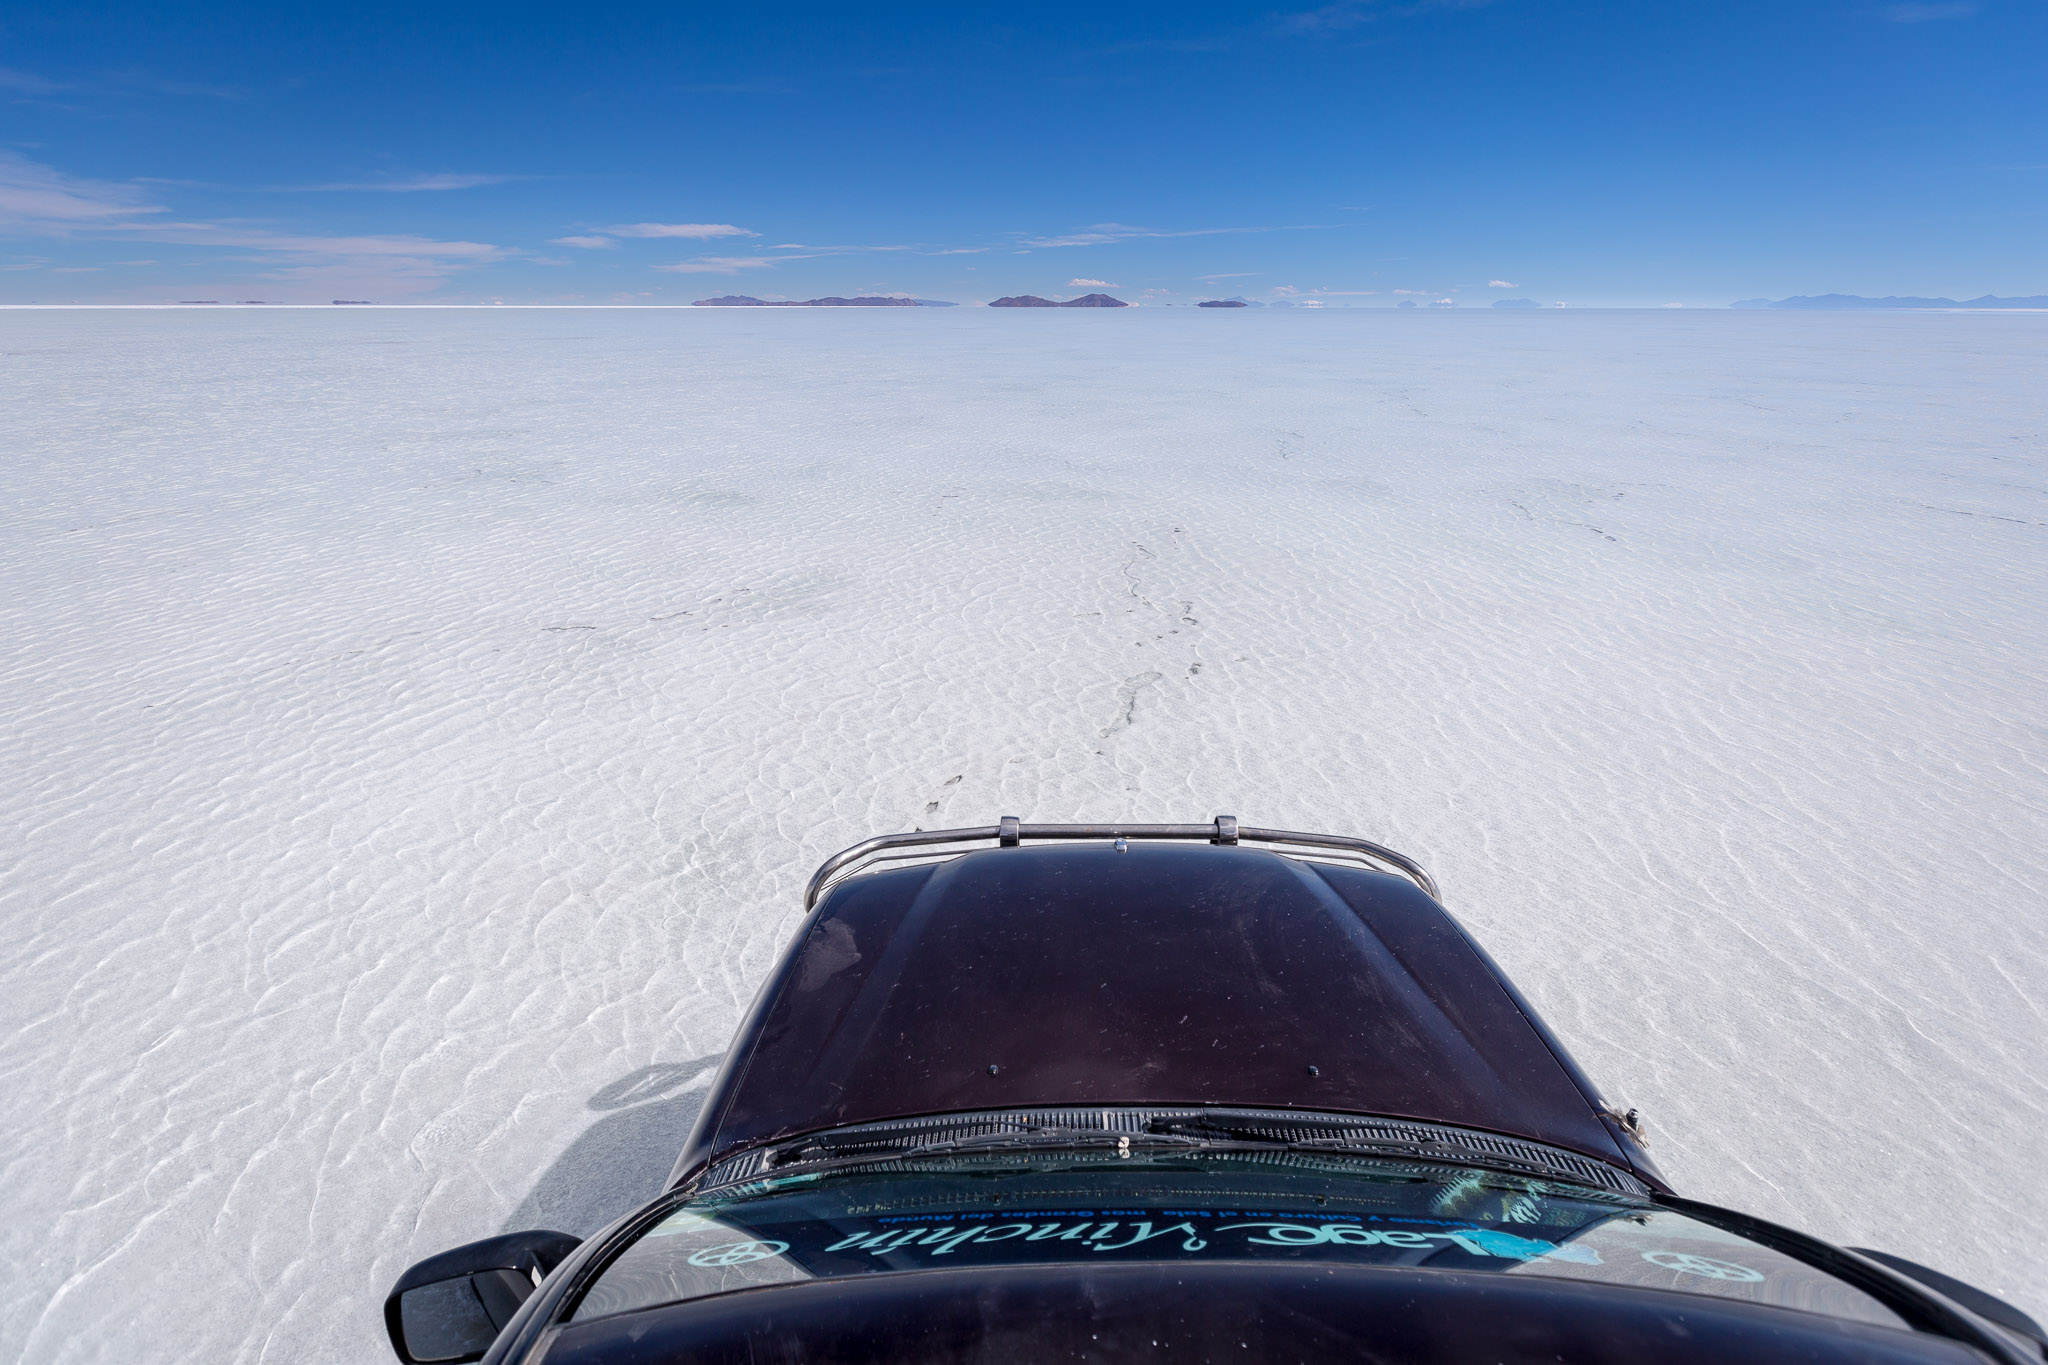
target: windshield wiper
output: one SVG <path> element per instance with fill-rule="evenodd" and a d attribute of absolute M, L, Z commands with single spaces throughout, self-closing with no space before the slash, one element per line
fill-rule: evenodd
<path fill-rule="evenodd" d="M 934 1158 L 1056 1153 L 1064 1148 L 1087 1160 L 1112 1150 L 1117 1156 L 1187 1157 L 1205 1154 L 1290 1154 L 1362 1161 L 1382 1160 L 1570 1183 L 1641 1199 L 1647 1192 L 1625 1169 L 1598 1158 L 1526 1139 L 1417 1120 L 1307 1111 L 1114 1106 L 950 1114 L 856 1125 L 788 1137 L 778 1142 L 732 1152 L 706 1170 L 704 1179 L 713 1187 Z"/>
<path fill-rule="evenodd" d="M 1051 1139 L 1058 1140 L 1098 1136 L 1102 1134 L 1039 1124 L 1020 1124 L 997 1131 L 929 1141 L 916 1132 L 885 1135 L 863 1133 L 835 1140 L 833 1133 L 820 1134 L 774 1149 L 764 1165 L 769 1169 L 842 1157 L 883 1160 L 907 1155 L 977 1149 L 999 1149 Z"/>
<path fill-rule="evenodd" d="M 917 1157 L 1012 1150 L 1097 1149 L 1131 1150 L 1135 1144 L 1144 1149 L 1170 1148 L 1180 1150 L 1209 1144 L 1202 1136 L 1147 1132 L 1129 1133 L 1026 1123 L 1003 1131 L 921 1141 L 913 1134 L 884 1138 L 864 1134 L 852 1141 L 834 1141 L 828 1133 L 775 1150 L 763 1165 L 766 1171 L 797 1164 L 811 1165 L 823 1161 L 886 1161 Z"/>
<path fill-rule="evenodd" d="M 1229 1122 L 1203 1116 L 1186 1118 L 1166 1117 L 1152 1119 L 1145 1127 L 1146 1134 L 1186 1137 L 1201 1140 L 1237 1142 L 1284 1150 L 1327 1150 L 1420 1152 L 1435 1144 L 1418 1141 L 1396 1141 L 1364 1136 L 1293 1136 L 1277 1125 Z"/>
<path fill-rule="evenodd" d="M 1558 1178 L 1557 1174 L 1541 1163 L 1502 1153 L 1477 1151 L 1432 1140 L 1426 1135 L 1404 1139 L 1365 1134 L 1334 1136 L 1290 1136 L 1278 1125 L 1233 1123 L 1209 1117 L 1157 1118 L 1147 1124 L 1147 1132 L 1232 1144 L 1239 1148 L 1358 1156 L 1366 1158 L 1405 1158 L 1461 1167 L 1492 1170 L 1516 1175 Z"/>

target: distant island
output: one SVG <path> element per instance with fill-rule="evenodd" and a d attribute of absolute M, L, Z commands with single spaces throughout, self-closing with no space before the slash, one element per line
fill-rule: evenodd
<path fill-rule="evenodd" d="M 1200 308 L 1242 308 L 1250 306 L 1247 300 L 1236 299 L 1218 300 L 1202 301 L 1196 305 Z"/>
<path fill-rule="evenodd" d="M 1851 310 L 1887 309 L 1891 310 L 1942 309 L 2048 309 L 2048 296 L 2000 297 L 1988 295 L 1961 302 L 1946 298 L 1932 298 L 1892 296 L 1877 298 L 1839 294 L 1818 296 L 1797 296 L 1779 300 L 1749 299 L 1735 302 L 1731 306 L 1738 309 Z"/>
<path fill-rule="evenodd" d="M 748 296 L 728 295 L 694 301 L 693 306 L 712 307 L 942 307 L 955 306 L 949 302 L 890 296 L 863 296 L 851 298 L 832 296 L 799 301 L 768 301 Z"/>
<path fill-rule="evenodd" d="M 1540 309 L 1542 305 L 1536 301 L 1524 298 L 1514 298 L 1512 299 L 1502 299 L 1494 301 L 1491 306 L 1496 309 Z"/>
<path fill-rule="evenodd" d="M 1009 296 L 992 301 L 986 306 L 1006 308 L 1043 308 L 1054 307 L 1077 308 L 1118 308 L 1130 306 L 1124 302 L 1102 293 L 1092 293 L 1070 300 L 1057 302 L 1036 296 Z"/>
<path fill-rule="evenodd" d="M 335 306 L 356 306 L 369 305 L 372 301 L 364 300 L 350 300 L 336 299 L 331 302 Z"/>

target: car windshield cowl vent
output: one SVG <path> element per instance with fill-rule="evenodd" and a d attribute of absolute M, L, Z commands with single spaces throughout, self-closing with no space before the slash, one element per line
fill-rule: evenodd
<path fill-rule="evenodd" d="M 1625 1170 L 1601 1160 L 1525 1139 L 1415 1120 L 1284 1110 L 1213 1107 L 1107 1107 L 975 1111 L 886 1121 L 818 1131 L 751 1148 L 710 1165 L 697 1184 L 697 1193 L 735 1193 L 734 1186 L 818 1170 L 957 1154 L 969 1155 L 1008 1151 L 1113 1148 L 1151 1155 L 1164 1151 L 1260 1150 L 1385 1159 L 1482 1169 L 1594 1188 L 1633 1198 L 1649 1198 L 1649 1188 Z"/>

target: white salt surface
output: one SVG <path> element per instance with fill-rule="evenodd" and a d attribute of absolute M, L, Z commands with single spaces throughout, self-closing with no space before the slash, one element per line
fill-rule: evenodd
<path fill-rule="evenodd" d="M 0 1236 L 0 1358 L 58 1362 L 380 1362 L 383 1292 L 414 1258 L 517 1226 L 589 1231 L 657 1188 L 751 991 L 798 922 L 803 879 L 831 851 L 877 831 L 1026 819 L 1208 819 L 1364 833 L 1411 852 L 1613 1098 L 1642 1107 L 1665 1169 L 1685 1192 L 1930 1263 L 2048 1312 L 2048 683 L 2048 318 L 1739 314 L 997 313 L 958 311 L 0 312 L 0 436 L 8 487 L 0 544 Z"/>

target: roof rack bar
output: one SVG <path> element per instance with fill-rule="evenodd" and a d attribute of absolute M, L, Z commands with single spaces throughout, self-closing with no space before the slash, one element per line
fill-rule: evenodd
<path fill-rule="evenodd" d="M 1199 841 L 1228 846 L 1252 843 L 1283 846 L 1275 851 L 1313 858 L 1311 850 L 1324 851 L 1334 860 L 1353 862 L 1406 877 L 1434 899 L 1441 899 L 1435 882 L 1417 861 L 1381 845 L 1351 836 L 1300 832 L 1241 826 L 1234 816 L 1220 816 L 1209 824 L 1024 824 L 1015 817 L 1005 817 L 995 826 L 893 834 L 872 838 L 839 852 L 822 864 L 806 886 L 805 909 L 812 910 L 830 887 L 877 864 L 927 857 L 958 856 L 940 851 L 948 845 L 988 842 L 1000 847 L 1016 847 L 1027 841 L 1122 840 Z"/>

